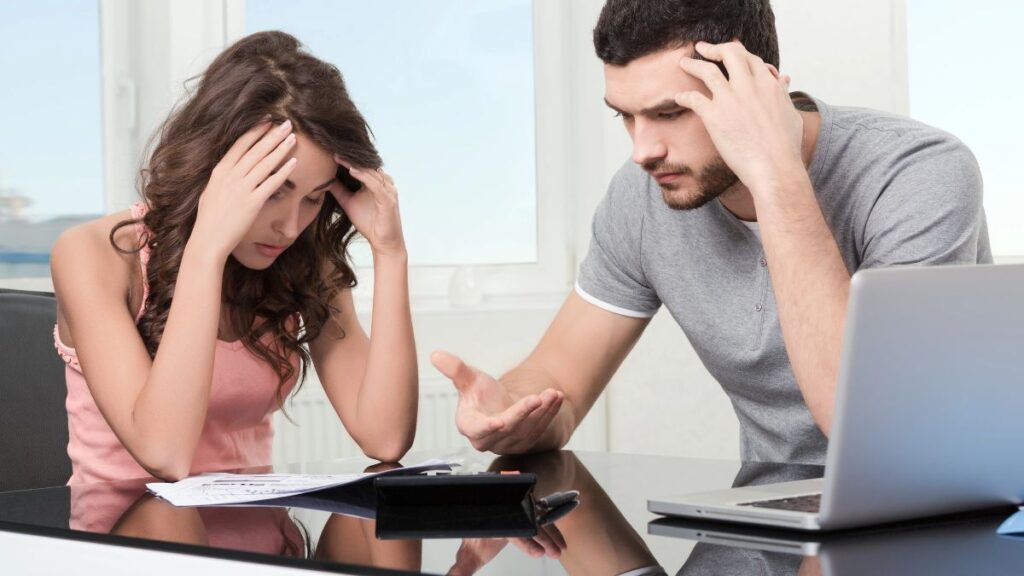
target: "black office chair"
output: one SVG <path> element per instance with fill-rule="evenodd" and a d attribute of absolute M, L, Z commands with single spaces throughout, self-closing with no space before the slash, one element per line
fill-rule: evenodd
<path fill-rule="evenodd" d="M 53 329 L 56 319 L 56 301 L 52 293 L 0 289 L 0 491 L 63 485 L 71 475 L 70 461 L 67 455 L 68 431 L 65 403 L 66 387 L 63 362 L 54 350 Z"/>

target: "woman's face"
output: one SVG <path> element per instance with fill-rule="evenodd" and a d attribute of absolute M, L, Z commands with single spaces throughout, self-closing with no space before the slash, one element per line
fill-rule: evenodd
<path fill-rule="evenodd" d="M 292 154 L 297 160 L 296 166 L 283 186 L 268 198 L 248 232 L 232 253 L 236 260 L 247 268 L 255 270 L 267 269 L 284 251 L 288 249 L 317 216 L 331 185 L 336 182 L 337 164 L 330 153 L 320 147 L 302 133 L 295 132 L 297 140 Z"/>

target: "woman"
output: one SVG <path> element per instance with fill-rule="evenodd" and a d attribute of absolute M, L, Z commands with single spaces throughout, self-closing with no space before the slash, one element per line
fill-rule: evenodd
<path fill-rule="evenodd" d="M 417 369 L 408 300 L 407 257 L 393 180 L 383 171 L 366 122 L 350 100 L 338 69 L 307 54 L 295 38 L 281 32 L 264 32 L 245 37 L 218 56 L 201 77 L 194 94 L 166 120 L 140 181 L 141 202 L 131 209 L 69 229 L 57 240 L 50 259 L 59 308 L 55 340 L 66 366 L 72 483 L 148 475 L 173 480 L 203 471 L 269 464 L 272 435 L 271 417 L 312 362 L 330 400 L 350 434 L 368 456 L 385 461 L 398 460 L 412 444 L 417 406 Z M 356 318 L 351 291 L 357 282 L 345 251 L 357 232 L 367 239 L 374 256 L 373 338 L 369 339 Z"/>

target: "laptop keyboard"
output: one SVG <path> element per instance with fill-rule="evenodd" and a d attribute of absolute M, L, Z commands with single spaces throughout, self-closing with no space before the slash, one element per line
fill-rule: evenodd
<path fill-rule="evenodd" d="M 741 506 L 746 506 L 784 510 L 815 513 L 819 512 L 821 500 L 821 493 L 803 496 L 743 503 L 739 504 Z"/>

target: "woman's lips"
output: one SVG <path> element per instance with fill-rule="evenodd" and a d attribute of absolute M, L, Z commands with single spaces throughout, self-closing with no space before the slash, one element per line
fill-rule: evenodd
<path fill-rule="evenodd" d="M 265 244 L 261 243 L 256 243 L 257 250 L 263 255 L 269 257 L 275 257 L 281 254 L 285 250 L 287 249 L 287 246 L 282 246 Z"/>

